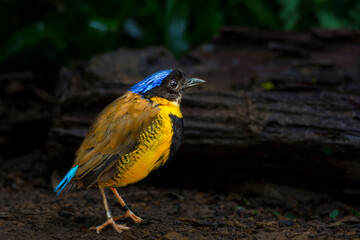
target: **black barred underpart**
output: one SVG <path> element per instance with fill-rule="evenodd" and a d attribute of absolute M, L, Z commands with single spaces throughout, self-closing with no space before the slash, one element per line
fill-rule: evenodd
<path fill-rule="evenodd" d="M 150 125 L 139 137 L 137 145 L 133 151 L 121 157 L 118 163 L 117 162 L 117 167 L 118 173 L 113 177 L 118 181 L 122 178 L 122 174 L 128 170 L 130 168 L 138 161 L 142 154 L 146 154 L 145 153 L 149 147 L 148 145 L 152 143 L 152 141 L 159 137 L 161 127 L 163 126 L 163 118 L 160 114 Z"/>
<path fill-rule="evenodd" d="M 153 140 L 157 138 L 158 136 L 158 131 L 163 124 L 161 115 L 159 115 L 157 119 L 153 121 L 153 122 L 148 128 L 145 132 L 140 135 L 139 140 L 138 142 L 146 146 Z"/>

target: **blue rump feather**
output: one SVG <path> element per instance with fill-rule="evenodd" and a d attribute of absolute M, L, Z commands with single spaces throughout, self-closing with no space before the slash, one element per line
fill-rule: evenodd
<path fill-rule="evenodd" d="M 136 84 L 129 89 L 130 91 L 134 93 L 141 94 L 141 95 L 154 88 L 155 87 L 160 86 L 164 78 L 165 78 L 174 70 L 162 70 L 147 77 L 142 81 Z"/>
<path fill-rule="evenodd" d="M 62 180 L 57 186 L 54 190 L 54 192 L 57 192 L 56 196 L 57 195 L 61 194 L 60 193 L 71 180 L 75 175 L 78 168 L 78 166 L 76 166 L 72 168 L 66 175 Z"/>

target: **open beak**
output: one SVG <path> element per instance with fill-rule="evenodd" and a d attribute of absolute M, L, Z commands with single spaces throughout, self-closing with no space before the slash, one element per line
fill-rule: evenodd
<path fill-rule="evenodd" d="M 206 83 L 205 82 L 204 80 L 196 78 L 189 78 L 186 82 L 184 86 L 183 87 L 184 90 L 188 88 L 196 86 L 202 84 Z"/>

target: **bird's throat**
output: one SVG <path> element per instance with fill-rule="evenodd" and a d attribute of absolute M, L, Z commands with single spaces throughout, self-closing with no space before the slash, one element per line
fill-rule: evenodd
<path fill-rule="evenodd" d="M 164 98 L 158 97 L 152 97 L 150 100 L 158 104 L 160 109 L 167 112 L 180 118 L 183 118 L 182 114 L 180 110 L 180 105 L 179 103 L 170 101 Z"/>

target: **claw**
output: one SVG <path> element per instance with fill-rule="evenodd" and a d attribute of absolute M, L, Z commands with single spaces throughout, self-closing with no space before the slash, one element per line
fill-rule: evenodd
<path fill-rule="evenodd" d="M 91 227 L 90 230 L 96 230 L 97 234 L 101 234 L 100 233 L 104 227 L 105 228 L 108 225 L 112 225 L 116 232 L 120 233 L 124 230 L 129 230 L 130 228 L 125 225 L 123 225 L 115 223 L 114 219 L 111 217 L 112 218 L 108 218 L 108 220 L 104 223 L 102 225 Z"/>
<path fill-rule="evenodd" d="M 125 212 L 126 213 L 120 216 L 114 217 L 114 220 L 118 220 L 124 218 L 130 218 L 136 223 L 141 223 L 139 222 L 143 221 L 143 219 L 134 214 L 131 210 L 128 210 Z"/>

